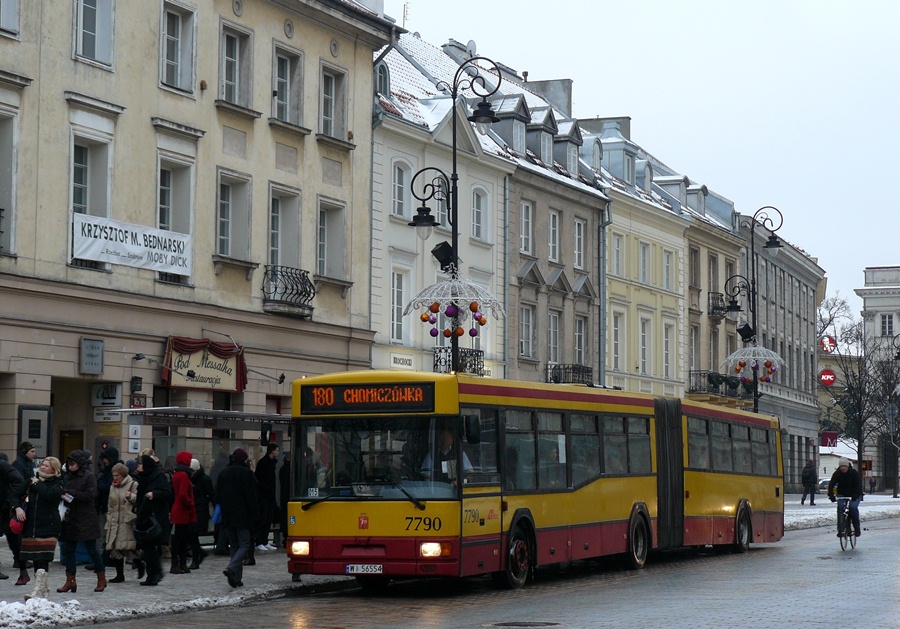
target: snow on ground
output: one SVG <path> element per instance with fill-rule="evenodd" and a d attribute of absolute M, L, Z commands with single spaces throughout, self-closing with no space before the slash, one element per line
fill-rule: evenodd
<path fill-rule="evenodd" d="M 200 596 L 176 603 L 169 602 L 148 604 L 133 608 L 117 608 L 100 611 L 96 610 L 82 610 L 78 600 L 73 600 L 60 603 L 53 600 L 33 599 L 25 603 L 0 601 L 0 629 L 58 627 L 68 627 L 120 620 L 158 616 L 167 614 L 235 605 L 280 595 L 284 588 L 279 585 L 250 588 L 237 593 L 220 596 Z M 818 494 L 816 506 L 800 505 L 800 495 L 791 494 L 785 498 L 785 523 L 786 537 L 781 543 L 790 542 L 790 531 L 822 527 L 834 527 L 836 522 L 836 509 L 824 494 Z M 859 506 L 864 530 L 867 521 L 896 517 L 900 517 L 900 499 L 894 499 L 889 495 L 867 495 Z"/>

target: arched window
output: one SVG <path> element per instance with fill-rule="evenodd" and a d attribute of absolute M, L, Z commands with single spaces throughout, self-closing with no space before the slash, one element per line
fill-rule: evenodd
<path fill-rule="evenodd" d="M 376 78 L 375 76 L 376 91 L 385 96 L 390 96 L 390 80 L 388 66 L 384 63 L 380 63 L 376 68 Z"/>
<path fill-rule="evenodd" d="M 595 170 L 599 170 L 601 166 L 603 154 L 602 153 L 602 146 L 599 140 L 594 142 L 593 149 L 592 165 Z"/>

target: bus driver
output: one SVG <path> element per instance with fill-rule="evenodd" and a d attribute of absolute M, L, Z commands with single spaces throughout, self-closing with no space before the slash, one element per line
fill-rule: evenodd
<path fill-rule="evenodd" d="M 428 479 L 436 481 L 453 482 L 457 481 L 456 466 L 456 452 L 457 448 L 452 429 L 446 428 L 438 431 L 438 453 L 440 468 L 436 470 L 432 469 L 434 467 L 431 451 L 425 456 L 420 472 Z M 473 468 L 465 452 L 462 452 L 464 473 L 471 472 Z"/>

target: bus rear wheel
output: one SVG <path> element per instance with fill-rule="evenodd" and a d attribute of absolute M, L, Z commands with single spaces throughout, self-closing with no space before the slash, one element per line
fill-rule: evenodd
<path fill-rule="evenodd" d="M 646 562 L 648 554 L 650 542 L 649 533 L 646 522 L 642 516 L 635 514 L 632 518 L 629 527 L 629 536 L 627 558 L 628 567 L 634 570 L 638 570 L 643 568 Z"/>
<path fill-rule="evenodd" d="M 523 587 L 531 574 L 532 566 L 532 554 L 528 535 L 523 526 L 517 526 L 511 534 L 509 540 L 506 569 L 493 574 L 494 581 L 499 586 L 510 589 L 517 589 Z"/>
<path fill-rule="evenodd" d="M 734 551 L 740 553 L 745 553 L 749 551 L 752 534 L 752 527 L 750 517 L 746 508 L 742 508 L 738 516 L 735 534 L 735 541 L 733 547 Z"/>

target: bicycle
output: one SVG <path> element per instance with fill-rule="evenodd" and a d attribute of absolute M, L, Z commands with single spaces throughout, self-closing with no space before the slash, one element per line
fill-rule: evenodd
<path fill-rule="evenodd" d="M 850 511 L 851 498 L 844 496 L 837 496 L 836 499 L 838 507 L 838 535 L 842 551 L 847 549 L 848 544 L 852 550 L 855 548 L 857 539 L 854 533 Z"/>

